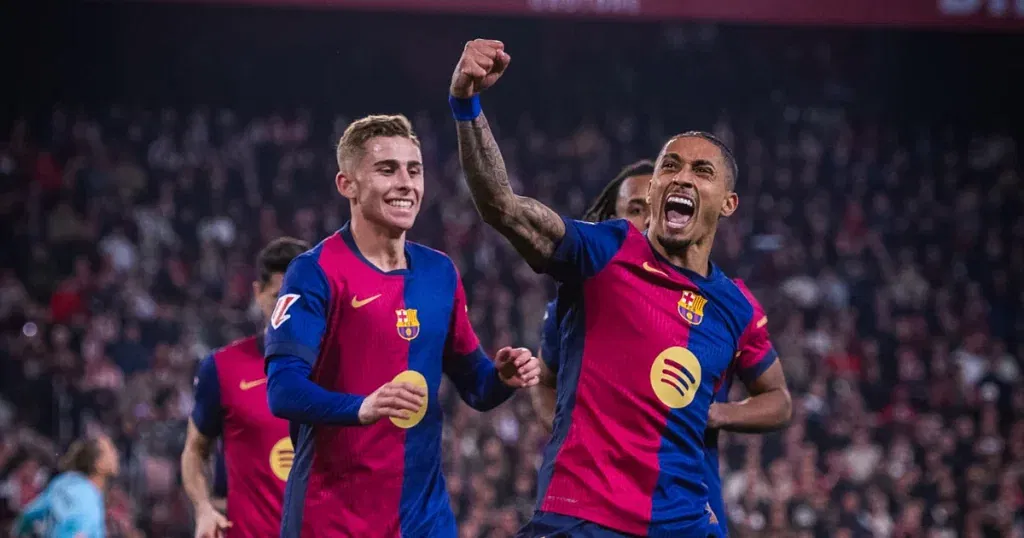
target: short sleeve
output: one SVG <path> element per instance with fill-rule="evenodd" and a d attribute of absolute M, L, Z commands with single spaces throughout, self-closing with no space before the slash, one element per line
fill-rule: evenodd
<path fill-rule="evenodd" d="M 192 420 L 199 432 L 209 438 L 216 438 L 222 433 L 223 421 L 223 409 L 221 405 L 220 385 L 214 356 L 210 355 L 203 359 L 200 363 L 195 379 L 194 407 L 192 413 Z"/>
<path fill-rule="evenodd" d="M 541 334 L 541 358 L 552 372 L 557 373 L 560 363 L 559 321 L 557 310 L 558 305 L 557 301 L 551 301 L 547 306 L 544 316 Z"/>
<path fill-rule="evenodd" d="M 752 317 L 739 339 L 738 350 L 734 364 L 736 374 L 744 383 L 749 384 L 757 379 L 777 360 L 778 356 L 771 342 L 767 326 L 768 320 L 763 308 L 742 281 L 737 281 L 737 284 L 752 306 Z"/>
<path fill-rule="evenodd" d="M 286 272 L 278 299 L 267 328 L 265 343 L 265 356 L 269 361 L 275 356 L 292 356 L 301 358 L 312 365 L 317 359 L 325 330 L 331 296 L 329 285 L 315 254 L 311 252 L 295 258 L 290 264 Z"/>
<path fill-rule="evenodd" d="M 594 276 L 604 268 L 618 252 L 624 242 L 629 230 L 629 225 L 627 221 L 620 219 L 598 223 L 594 223 L 564 218 L 565 234 L 557 246 L 545 270 L 550 275 L 561 282 L 576 281 Z"/>
<path fill-rule="evenodd" d="M 449 356 L 465 356 L 476 350 L 481 344 L 471 324 L 468 314 L 468 306 L 465 291 L 457 269 L 455 273 L 456 287 L 452 310 L 451 327 L 447 349 Z"/>

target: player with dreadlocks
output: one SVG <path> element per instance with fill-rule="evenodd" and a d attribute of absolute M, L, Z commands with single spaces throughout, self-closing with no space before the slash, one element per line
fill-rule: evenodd
<path fill-rule="evenodd" d="M 642 231 L 647 230 L 650 208 L 646 197 L 654 170 L 653 161 L 642 160 L 627 166 L 610 182 L 604 188 L 582 217 L 584 221 L 596 223 L 616 219 L 625 219 Z M 542 383 L 532 389 L 531 398 L 534 410 L 544 428 L 550 433 L 553 428 L 556 404 L 556 378 L 561 357 L 560 344 L 560 323 L 566 312 L 558 310 L 559 301 L 555 299 L 548 303 L 543 322 L 540 351 L 537 356 L 542 359 Z M 719 468 L 718 442 L 719 430 L 710 428 L 705 432 L 705 463 L 704 468 L 705 482 L 708 487 L 709 504 L 715 514 L 722 531 L 722 536 L 727 536 L 727 519 L 722 492 Z M 725 382 L 715 396 L 715 403 L 728 402 L 732 379 Z"/>
<path fill-rule="evenodd" d="M 624 167 L 615 178 L 606 185 L 593 203 L 584 214 L 583 220 L 596 223 L 614 219 L 624 219 L 641 231 L 646 230 L 649 216 L 649 205 L 646 198 L 649 185 L 654 170 L 652 160 L 641 160 Z M 560 360 L 559 343 L 559 325 L 563 312 L 558 311 L 558 298 L 548 303 L 543 320 L 541 346 L 538 356 L 542 361 L 542 379 L 550 382 L 540 384 L 532 389 L 531 397 L 534 409 L 543 426 L 550 432 L 552 428 L 556 402 L 554 386 Z"/>

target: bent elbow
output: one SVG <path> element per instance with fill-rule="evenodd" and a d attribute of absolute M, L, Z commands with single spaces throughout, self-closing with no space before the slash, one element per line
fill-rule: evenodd
<path fill-rule="evenodd" d="M 279 376 L 271 375 L 268 380 L 267 389 L 267 398 L 268 406 L 273 416 L 282 419 L 291 420 L 295 414 L 291 404 L 293 400 L 287 393 L 284 387 L 281 386 Z"/>
<path fill-rule="evenodd" d="M 268 393 L 268 404 L 272 415 L 277 418 L 285 419 L 289 419 L 289 411 L 281 398 L 272 396 Z"/>

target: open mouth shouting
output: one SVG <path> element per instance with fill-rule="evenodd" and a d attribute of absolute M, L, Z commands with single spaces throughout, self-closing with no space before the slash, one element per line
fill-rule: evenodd
<path fill-rule="evenodd" d="M 677 231 L 684 229 L 691 221 L 695 215 L 697 204 L 695 199 L 690 194 L 681 194 L 675 193 L 666 197 L 664 204 L 664 215 L 666 223 L 666 227 L 670 230 Z"/>

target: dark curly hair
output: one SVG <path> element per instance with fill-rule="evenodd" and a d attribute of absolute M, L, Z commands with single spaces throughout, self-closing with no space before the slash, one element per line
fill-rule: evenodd
<path fill-rule="evenodd" d="M 627 178 L 640 175 L 652 175 L 654 171 L 654 164 L 649 160 L 641 160 L 624 167 L 615 178 L 607 184 L 590 207 L 584 214 L 583 220 L 590 222 L 600 222 L 616 218 L 616 204 L 621 185 Z"/>

